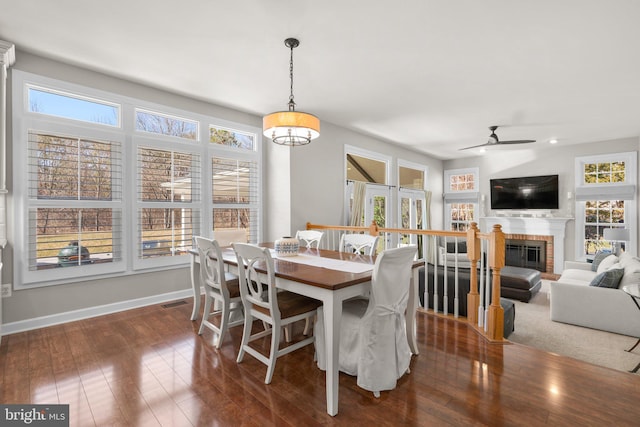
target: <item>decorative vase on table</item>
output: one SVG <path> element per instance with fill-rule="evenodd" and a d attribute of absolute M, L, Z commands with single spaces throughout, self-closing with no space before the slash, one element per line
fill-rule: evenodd
<path fill-rule="evenodd" d="M 294 237 L 287 236 L 282 238 L 275 241 L 275 251 L 277 256 L 294 256 L 298 255 L 299 245 L 299 240 Z"/>

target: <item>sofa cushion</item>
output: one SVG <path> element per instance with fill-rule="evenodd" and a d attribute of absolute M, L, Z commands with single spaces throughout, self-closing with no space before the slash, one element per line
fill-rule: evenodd
<path fill-rule="evenodd" d="M 610 255 L 601 260 L 601 261 L 597 267 L 596 272 L 599 274 L 610 269 L 612 266 L 618 262 L 618 258 L 616 255 L 610 254 Z"/>
<path fill-rule="evenodd" d="M 621 257 L 620 263 L 624 268 L 624 274 L 619 284 L 620 287 L 631 284 L 636 284 L 640 283 L 640 260 L 629 255 L 628 257 Z"/>
<path fill-rule="evenodd" d="M 612 253 L 609 251 L 604 250 L 600 250 L 598 251 L 597 251 L 594 257 L 593 261 L 591 265 L 591 270 L 593 271 L 597 271 L 597 269 L 600 263 Z"/>
<path fill-rule="evenodd" d="M 561 276 L 558 280 L 560 282 L 564 282 L 573 281 L 582 283 L 587 284 L 591 282 L 597 274 L 596 272 L 587 270 L 572 269 L 564 270 Z"/>
<path fill-rule="evenodd" d="M 590 286 L 593 286 L 609 288 L 618 288 L 620 281 L 624 274 L 625 270 L 622 268 L 615 268 L 604 271 L 600 273 L 590 282 Z"/>

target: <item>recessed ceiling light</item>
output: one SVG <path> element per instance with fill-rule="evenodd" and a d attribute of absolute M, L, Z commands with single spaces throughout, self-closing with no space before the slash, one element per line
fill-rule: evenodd
<path fill-rule="evenodd" d="M 555 144 L 559 141 L 556 139 L 550 139 L 549 142 L 551 144 Z"/>
<path fill-rule="evenodd" d="M 485 148 L 481 148 L 479 151 L 480 154 L 481 152 L 481 154 L 486 152 L 486 149 Z"/>

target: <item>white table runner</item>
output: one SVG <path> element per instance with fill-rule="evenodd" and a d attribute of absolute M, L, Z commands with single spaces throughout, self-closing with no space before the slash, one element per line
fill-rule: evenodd
<path fill-rule="evenodd" d="M 296 256 L 284 256 L 280 257 L 276 255 L 275 250 L 271 250 L 272 257 L 284 261 L 298 263 L 340 271 L 354 273 L 362 273 L 373 270 L 373 265 L 371 264 L 361 263 L 322 257 L 313 255 L 304 254 L 300 254 Z"/>

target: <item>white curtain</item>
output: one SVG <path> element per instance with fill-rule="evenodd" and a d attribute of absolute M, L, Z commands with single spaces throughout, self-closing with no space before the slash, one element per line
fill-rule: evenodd
<path fill-rule="evenodd" d="M 364 211 L 365 207 L 366 183 L 359 181 L 353 181 L 353 201 L 350 214 L 350 226 L 363 226 Z"/>

